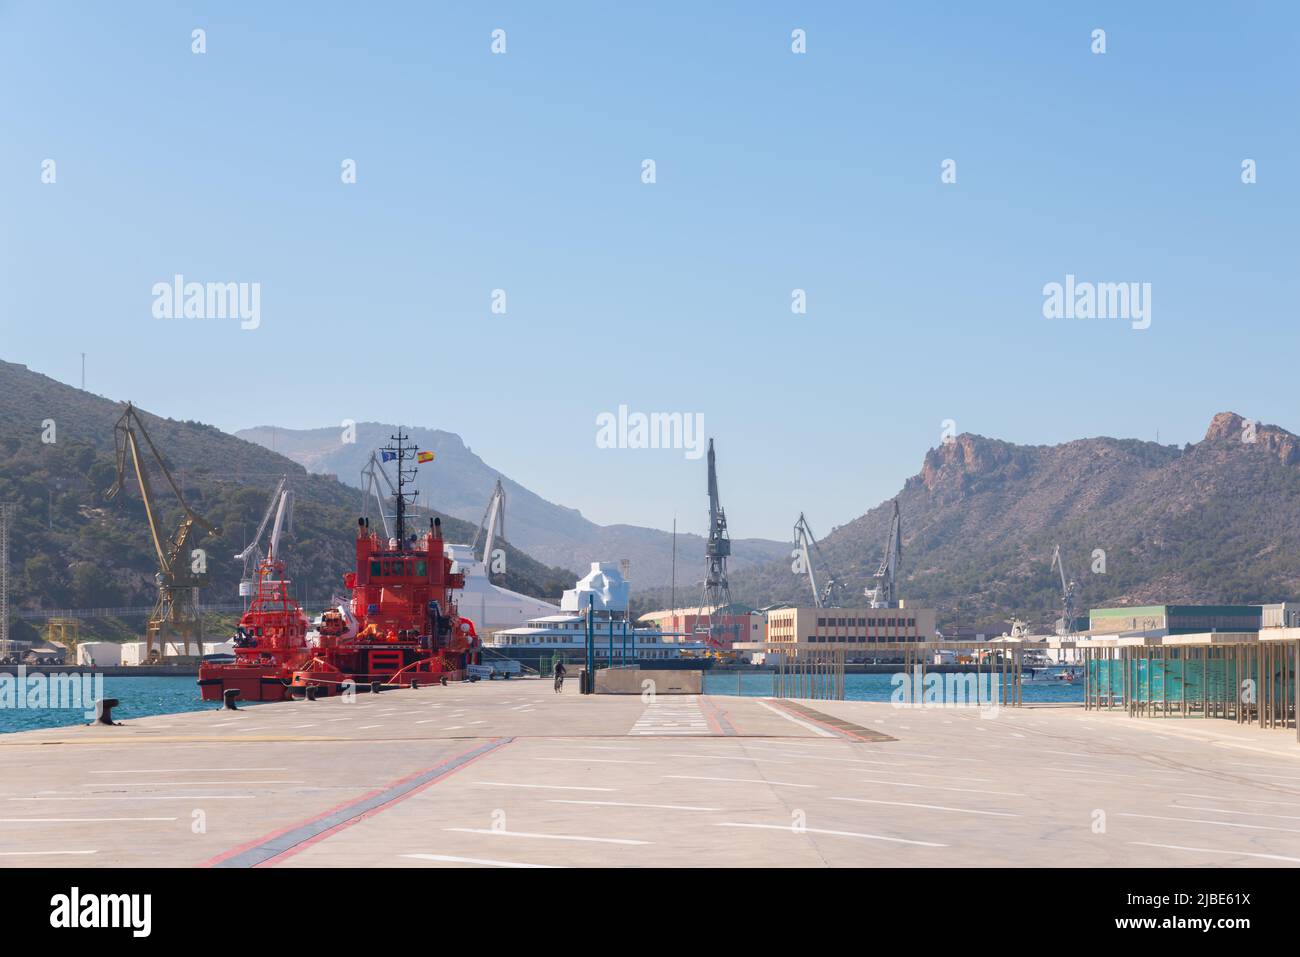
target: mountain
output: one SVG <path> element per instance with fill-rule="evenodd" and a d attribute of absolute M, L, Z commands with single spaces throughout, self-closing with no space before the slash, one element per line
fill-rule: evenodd
<path fill-rule="evenodd" d="M 1069 576 L 1078 582 L 1078 609 L 1124 604 L 1269 602 L 1300 596 L 1300 438 L 1276 426 L 1253 425 L 1235 413 L 1223 412 L 1213 418 L 1202 441 L 1179 448 L 1130 439 L 1091 438 L 1053 446 L 1023 446 L 966 433 L 926 454 L 920 473 L 907 480 L 897 497 L 902 514 L 903 554 L 899 592 L 905 599 L 940 610 L 940 627 L 997 627 L 1012 613 L 1045 627 L 1060 615 L 1060 581 L 1049 565 L 1054 545 L 1060 543 Z M 829 535 L 820 545 L 830 569 L 847 584 L 842 604 L 857 603 L 882 557 L 892 512 L 887 501 Z M 733 592 L 757 603 L 811 598 L 807 581 L 792 574 L 789 561 L 732 576 Z"/>
<path fill-rule="evenodd" d="M 436 465 L 422 469 L 416 479 L 421 501 L 431 503 L 444 513 L 479 524 L 496 480 L 500 478 L 506 491 L 506 527 L 511 542 L 544 563 L 585 570 L 592 561 L 631 560 L 631 575 L 637 590 L 670 583 L 672 571 L 672 535 L 660 530 L 624 524 L 603 526 L 585 519 L 579 511 L 549 502 L 515 481 L 497 472 L 469 449 L 457 434 L 437 429 L 403 427 L 416 445 L 436 453 Z M 396 425 L 368 422 L 355 425 L 355 441 L 345 442 L 342 428 L 295 430 L 264 426 L 238 431 L 237 435 L 287 456 L 313 472 L 333 474 L 346 483 L 361 487 L 360 474 L 373 449 L 388 443 Z M 761 539 L 733 540 L 733 569 L 761 566 L 790 551 L 789 545 Z M 678 534 L 677 551 L 679 583 L 698 579 L 706 542 L 700 535 Z M 700 484 L 702 496 L 706 478 L 701 467 Z"/>
<path fill-rule="evenodd" d="M 133 474 L 115 500 L 105 496 L 116 475 L 114 428 L 124 404 L 73 388 L 16 364 L 0 361 L 0 501 L 13 505 L 10 538 L 11 604 L 18 609 L 139 607 L 151 605 L 157 593 L 153 581 L 155 561 L 138 486 Z M 294 527 L 285 552 L 296 598 L 305 596 L 308 610 L 318 610 L 333 593 L 342 591 L 341 578 L 354 564 L 354 531 L 360 495 L 332 477 L 311 474 L 288 458 L 204 424 L 163 418 L 141 411 L 147 430 L 195 510 L 224 531 L 196 542 L 208 552 L 212 583 L 200 597 L 207 604 L 235 603 L 242 566 L 231 560 L 255 531 L 279 476 L 288 474 L 296 499 Z M 509 588 L 553 600 L 576 579 L 572 570 L 547 567 L 507 544 L 507 574 L 497 581 Z M 168 536 L 181 514 L 163 478 L 154 470 L 151 480 Z M 118 637 L 138 629 L 140 624 L 87 619 L 82 629 Z M 444 531 L 450 541 L 471 541 L 475 526 L 444 514 Z"/>

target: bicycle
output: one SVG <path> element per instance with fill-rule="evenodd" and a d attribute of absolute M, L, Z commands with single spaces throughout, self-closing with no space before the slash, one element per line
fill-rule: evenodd
<path fill-rule="evenodd" d="M 565 676 L 562 672 L 561 674 L 555 674 L 554 685 L 554 689 L 555 693 L 562 693 L 562 689 Z"/>

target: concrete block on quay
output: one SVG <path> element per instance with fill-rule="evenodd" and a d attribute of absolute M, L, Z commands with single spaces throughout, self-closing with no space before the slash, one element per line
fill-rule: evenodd
<path fill-rule="evenodd" d="M 641 694 L 650 688 L 656 694 L 688 694 L 697 695 L 702 693 L 703 671 L 672 669 L 613 668 L 596 670 L 596 694 Z"/>

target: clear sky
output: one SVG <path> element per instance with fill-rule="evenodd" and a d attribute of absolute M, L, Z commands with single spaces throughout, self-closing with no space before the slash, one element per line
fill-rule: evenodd
<path fill-rule="evenodd" d="M 1300 136 L 1300 15 L 1296 3 L 534 3 L 355 4 L 0 2 L 0 271 L 4 332 L 0 356 L 76 385 L 84 350 L 91 391 L 230 430 L 263 423 L 305 428 L 376 419 L 452 430 L 503 473 L 597 521 L 705 528 L 704 465 L 678 450 L 598 449 L 595 417 L 618 410 L 701 413 L 718 446 L 721 489 L 733 535 L 784 538 L 801 510 L 822 535 L 897 491 L 952 419 L 959 431 L 1039 444 L 1099 435 L 1195 442 L 1214 412 L 1228 409 L 1300 432 L 1295 383 Z M 1151 283 L 1151 325 L 1043 317 L 1043 287 L 1070 274 L 1082 281 Z M 232 319 L 155 319 L 153 286 L 180 273 L 189 281 L 261 283 L 260 327 L 245 331 Z M 806 289 L 807 314 L 791 313 L 792 289 Z M 506 290 L 506 314 L 491 313 L 492 289 Z M 1256 160 L 1258 182 L 1242 184 L 1242 160 Z M 943 160 L 956 160 L 957 183 L 940 182 Z M 793 29 L 806 30 L 806 54 L 791 52 Z M 357 183 L 341 182 L 343 160 L 356 160 Z M 206 54 L 192 53 L 193 29 L 206 30 Z M 506 54 L 491 53 L 493 30 L 505 30 Z M 642 183 L 642 160 L 655 160 L 656 183 Z M 1091 52 L 1095 28 L 1106 30 L 1106 53 Z M 55 160 L 56 182 L 42 183 L 44 160 Z"/>

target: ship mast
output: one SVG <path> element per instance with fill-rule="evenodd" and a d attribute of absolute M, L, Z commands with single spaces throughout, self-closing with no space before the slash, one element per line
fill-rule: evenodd
<path fill-rule="evenodd" d="M 405 493 L 405 485 L 414 480 L 417 471 L 415 467 L 406 467 L 405 463 L 417 456 L 420 447 L 406 444 L 409 437 L 399 429 L 398 433 L 389 437 L 391 444 L 383 448 L 381 459 L 385 461 L 395 460 L 397 464 L 397 487 L 394 494 L 395 504 L 395 537 L 399 549 L 405 548 L 406 532 L 405 518 L 408 505 L 413 505 L 419 491 Z"/>

